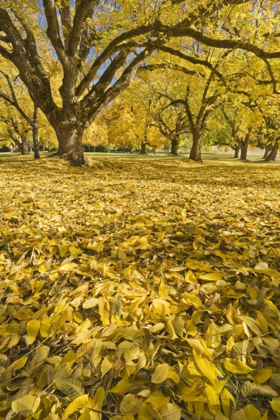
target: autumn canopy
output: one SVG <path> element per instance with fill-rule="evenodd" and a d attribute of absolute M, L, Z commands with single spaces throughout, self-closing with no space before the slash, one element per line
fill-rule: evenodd
<path fill-rule="evenodd" d="M 136 110 L 136 119 L 143 119 L 139 114 L 145 113 L 146 129 L 143 138 L 151 127 L 172 143 L 172 149 L 176 152 L 180 138 L 187 130 L 192 139 L 191 159 L 201 161 L 201 142 L 210 117 L 215 111 L 229 131 L 233 130 L 233 143 L 240 148 L 245 160 L 247 144 L 256 139 L 261 129 L 263 134 L 261 141 L 274 147 L 278 93 L 277 78 L 280 54 L 278 42 L 279 37 L 278 2 L 245 0 L 208 1 L 110 1 L 90 0 L 70 1 L 0 0 L 0 55 L 10 70 L 4 74 L 12 79 L 17 74 L 27 90 L 30 99 L 55 132 L 58 143 L 58 154 L 78 166 L 85 163 L 82 145 L 84 133 L 101 117 L 131 84 L 145 79 L 143 95 L 153 107 L 146 105 L 144 110 Z M 234 117 L 235 111 L 248 114 L 241 127 L 235 127 Z M 130 91 L 130 107 L 134 113 L 134 102 L 139 102 L 136 88 Z M 27 122 L 32 128 L 36 124 L 36 118 Z M 155 81 L 161 81 L 161 86 L 154 86 Z M 171 81 L 170 86 L 166 86 L 167 80 Z M 5 116 L 4 123 L 11 117 Z"/>
<path fill-rule="evenodd" d="M 0 0 L 0 406 L 0 420 L 276 420 L 280 418 L 280 286 L 279 149 L 280 3 L 268 0 Z"/>

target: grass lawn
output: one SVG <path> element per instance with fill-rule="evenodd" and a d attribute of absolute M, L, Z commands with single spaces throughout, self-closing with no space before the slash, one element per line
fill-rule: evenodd
<path fill-rule="evenodd" d="M 145 420 L 215 419 L 219 420 L 276 419 L 280 417 L 280 290 L 280 213 L 279 164 L 245 163 L 236 161 L 228 156 L 208 155 L 203 164 L 192 163 L 184 156 L 179 158 L 129 155 L 88 155 L 93 165 L 83 168 L 74 168 L 57 158 L 48 158 L 46 153 L 39 162 L 30 157 L 0 156 L 1 213 L 0 218 L 0 368 L 1 386 L 0 418 L 14 419 Z"/>

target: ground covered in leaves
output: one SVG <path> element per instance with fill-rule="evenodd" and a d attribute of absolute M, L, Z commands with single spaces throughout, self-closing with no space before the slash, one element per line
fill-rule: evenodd
<path fill-rule="evenodd" d="M 276 419 L 280 417 L 280 290 L 280 271 L 279 166 L 212 162 L 197 165 L 185 159 L 124 159 L 112 157 L 92 161 L 92 167 L 75 169 L 55 158 L 40 161 L 9 159 L 0 163 L 1 208 L 0 227 L 0 379 L 0 419 L 159 420 L 201 419 L 234 420 Z"/>

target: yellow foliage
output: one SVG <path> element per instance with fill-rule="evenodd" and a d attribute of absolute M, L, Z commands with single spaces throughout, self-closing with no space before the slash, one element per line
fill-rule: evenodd
<path fill-rule="evenodd" d="M 279 222 L 277 202 L 280 198 L 278 183 L 278 166 L 207 163 L 203 166 L 180 159 L 120 159 L 113 157 L 92 161 L 93 167 L 78 169 L 54 159 L 44 159 L 40 162 L 26 162 L 21 166 L 16 162 L 2 159 L 0 167 L 1 201 L 1 248 L 0 263 L 1 287 L 0 335 L 2 396 L 0 406 L 0 417 L 24 416 L 38 418 L 97 420 L 105 416 L 135 420 L 162 419 L 179 420 L 183 414 L 210 420 L 264 419 L 279 415 L 279 390 L 280 384 L 279 345 Z"/>

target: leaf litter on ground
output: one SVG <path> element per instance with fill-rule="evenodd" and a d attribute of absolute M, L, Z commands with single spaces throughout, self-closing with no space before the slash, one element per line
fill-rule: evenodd
<path fill-rule="evenodd" d="M 181 419 L 275 419 L 280 417 L 280 350 L 279 333 L 280 235 L 278 166 L 212 163 L 196 164 L 183 160 L 162 159 L 148 160 L 108 159 L 95 160 L 90 168 L 72 168 L 57 159 L 44 159 L 39 162 L 19 161 L 1 163 L 0 281 L 0 367 L 1 387 L 0 419 L 64 419 L 95 420 L 109 418 L 114 420 Z"/>

